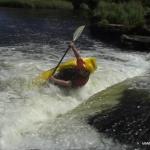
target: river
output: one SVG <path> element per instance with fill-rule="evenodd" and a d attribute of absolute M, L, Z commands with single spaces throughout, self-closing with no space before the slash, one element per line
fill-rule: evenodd
<path fill-rule="evenodd" d="M 45 150 L 90 150 L 125 149 L 125 147 L 119 144 L 113 143 L 113 141 L 102 136 L 101 138 L 95 129 L 84 123 L 74 119 L 69 122 L 69 119 L 61 122 L 56 121 L 60 116 L 72 110 L 85 101 L 94 94 L 126 79 L 138 76 L 144 76 L 149 72 L 150 54 L 146 53 L 126 51 L 106 44 L 98 40 L 92 38 L 89 33 L 88 29 L 85 30 L 80 38 L 76 43 L 77 47 L 81 48 L 80 52 L 83 57 L 96 57 L 97 61 L 97 69 L 95 73 L 91 75 L 90 79 L 87 85 L 81 89 L 65 92 L 51 84 L 45 87 L 37 88 L 33 88 L 31 84 L 32 80 L 41 72 L 55 66 L 65 51 L 75 29 L 79 26 L 84 24 L 84 19 L 78 17 L 72 14 L 65 12 L 61 12 L 54 10 L 10 9 L 0 8 L 0 119 L 0 150 L 28 150 L 32 149 Z M 69 52 L 65 58 L 66 60 L 74 56 L 72 52 Z M 100 139 L 104 139 L 102 143 Z"/>

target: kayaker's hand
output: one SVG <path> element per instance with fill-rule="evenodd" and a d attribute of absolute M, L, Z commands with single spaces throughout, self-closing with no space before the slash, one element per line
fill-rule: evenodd
<path fill-rule="evenodd" d="M 54 77 L 52 75 L 49 80 L 53 80 Z"/>
<path fill-rule="evenodd" d="M 48 79 L 52 82 L 54 82 L 55 79 L 54 76 L 52 76 Z"/>
<path fill-rule="evenodd" d="M 74 48 L 75 46 L 73 42 L 71 41 L 69 44 L 70 49 L 71 48 Z"/>

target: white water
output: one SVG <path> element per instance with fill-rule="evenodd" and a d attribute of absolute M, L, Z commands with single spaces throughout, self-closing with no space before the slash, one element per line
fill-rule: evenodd
<path fill-rule="evenodd" d="M 0 97 L 0 150 L 24 150 L 31 149 L 52 150 L 91 149 L 96 149 L 101 150 L 106 149 L 125 149 L 125 147 L 118 144 L 114 144 L 111 139 L 106 139 L 102 134 L 100 138 L 96 131 L 81 121 L 70 118 L 59 119 L 59 116 L 71 110 L 76 107 L 81 103 L 88 99 L 91 95 L 108 87 L 129 78 L 140 75 L 147 71 L 149 63 L 146 59 L 145 54 L 130 53 L 118 51 L 112 48 L 102 46 L 102 43 L 94 41 L 93 51 L 81 50 L 81 56 L 93 56 L 97 58 L 97 63 L 98 67 L 96 72 L 92 75 L 87 85 L 81 89 L 66 92 L 61 90 L 56 86 L 50 85 L 48 87 L 32 88 L 30 83 L 35 76 L 42 71 L 54 66 L 63 53 L 64 52 L 56 51 L 48 45 L 29 44 L 24 46 L 6 47 L 0 47 L 0 90 L 1 88 Z M 66 58 L 67 59 L 72 55 L 70 52 Z M 63 42 L 60 47 L 65 47 Z"/>

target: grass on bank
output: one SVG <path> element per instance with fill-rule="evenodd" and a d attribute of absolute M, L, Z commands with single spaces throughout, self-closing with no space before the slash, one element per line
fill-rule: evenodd
<path fill-rule="evenodd" d="M 145 12 L 143 7 L 141 3 L 133 1 L 125 3 L 116 3 L 112 2 L 112 3 L 104 1 L 100 1 L 97 7 L 94 11 L 94 14 L 92 14 L 98 18 L 99 18 L 100 23 L 104 23 L 109 24 L 107 23 L 117 24 L 121 24 L 125 25 L 129 27 L 135 27 L 144 25 L 144 16 Z"/>
<path fill-rule="evenodd" d="M 0 6 L 11 7 L 20 7 L 27 8 L 25 7 L 30 8 L 44 8 L 59 9 L 73 9 L 72 3 L 67 0 L 0 0 Z"/>

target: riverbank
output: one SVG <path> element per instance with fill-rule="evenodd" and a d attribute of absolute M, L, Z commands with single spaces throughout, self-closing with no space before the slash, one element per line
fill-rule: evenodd
<path fill-rule="evenodd" d="M 135 0 L 130 0 L 123 2 L 120 0 L 117 1 L 113 0 L 106 0 L 108 1 L 100 0 L 94 0 L 96 1 L 91 0 L 87 1 L 83 0 L 80 1 L 80 4 L 74 0 L 73 3 L 74 8 L 77 10 L 81 9 L 82 10 L 88 11 L 90 23 L 91 34 L 95 37 L 97 37 L 103 41 L 106 41 L 121 47 L 123 48 L 125 47 L 129 49 L 136 49 L 142 51 L 149 51 L 150 37 L 149 39 L 150 33 L 150 2 L 149 2 L 145 0 L 139 1 L 141 0 L 133 1 Z M 134 39 L 133 36 L 137 36 Z M 138 41 L 137 39 L 138 36 Z"/>
<path fill-rule="evenodd" d="M 3 7 L 9 7 L 24 8 L 43 8 L 58 9 L 67 9 L 72 10 L 73 8 L 72 3 L 66 0 L 0 0 L 0 6 Z"/>
<path fill-rule="evenodd" d="M 119 24 L 114 24 L 100 25 L 97 23 L 90 25 L 90 29 L 92 36 L 101 40 L 104 42 L 114 45 L 123 49 L 134 50 L 142 51 L 146 51 L 149 52 L 150 50 L 150 29 L 146 27 L 141 27 L 129 28 L 126 26 Z"/>

